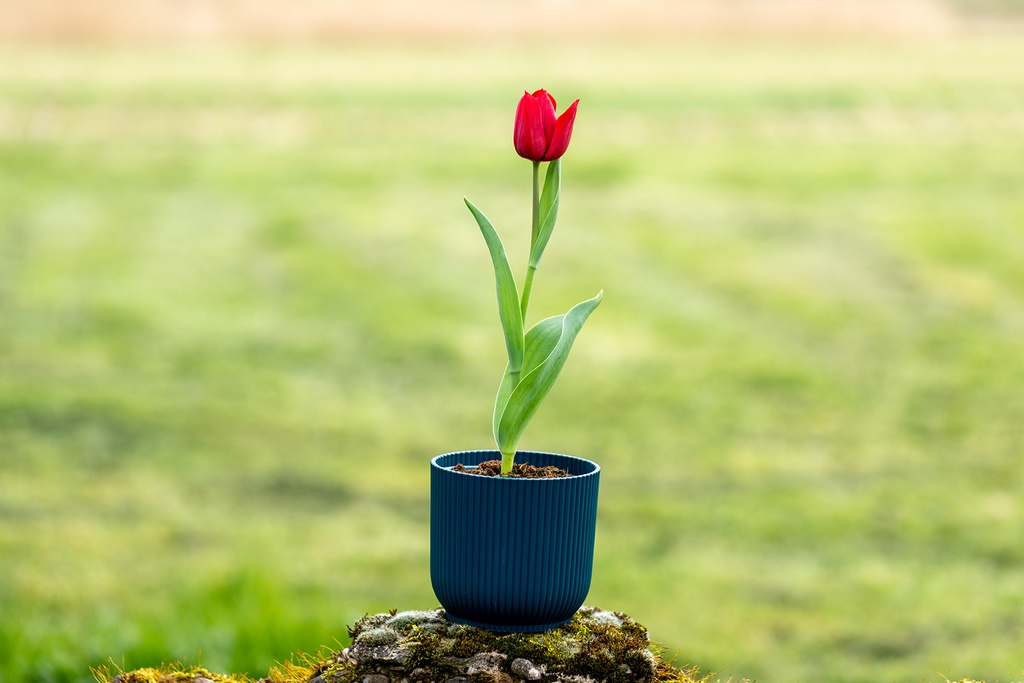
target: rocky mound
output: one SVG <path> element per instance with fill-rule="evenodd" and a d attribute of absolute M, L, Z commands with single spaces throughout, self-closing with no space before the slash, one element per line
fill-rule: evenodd
<path fill-rule="evenodd" d="M 452 623 L 442 610 L 395 612 L 365 616 L 349 629 L 352 645 L 320 662 L 285 664 L 259 683 L 515 683 L 534 681 L 545 683 L 695 683 L 694 672 L 680 670 L 661 660 L 651 647 L 646 629 L 624 614 L 583 607 L 566 626 L 543 633 L 496 633 Z M 159 671 L 152 669 L 142 669 L 102 678 L 113 683 L 237 683 L 245 678 L 217 676 L 201 669 Z"/>

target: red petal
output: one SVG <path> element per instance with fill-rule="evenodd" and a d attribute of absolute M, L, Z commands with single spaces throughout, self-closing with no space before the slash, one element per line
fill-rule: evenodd
<path fill-rule="evenodd" d="M 575 100 L 567 109 L 556 121 L 554 131 L 547 149 L 543 155 L 542 161 L 551 161 L 559 158 L 564 155 L 568 147 L 571 137 L 579 100 Z"/>
<path fill-rule="evenodd" d="M 541 108 L 536 98 L 525 91 L 517 106 L 514 129 L 514 145 L 517 152 L 521 157 L 535 161 L 540 161 L 544 155 L 547 147 L 547 137 L 545 133 Z"/>
<path fill-rule="evenodd" d="M 544 89 L 539 89 L 531 94 L 535 98 L 539 98 L 542 94 L 546 96 L 550 99 L 553 108 L 556 108 L 557 106 L 555 99 L 551 94 Z"/>
<path fill-rule="evenodd" d="M 532 95 L 538 105 L 543 124 L 543 128 L 546 141 L 545 148 L 546 149 L 551 140 L 554 133 L 556 122 L 556 102 L 553 96 L 544 89 L 541 89 L 534 92 Z"/>

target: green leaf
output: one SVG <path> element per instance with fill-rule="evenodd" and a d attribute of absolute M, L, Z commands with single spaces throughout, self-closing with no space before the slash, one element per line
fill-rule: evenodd
<path fill-rule="evenodd" d="M 501 240 L 491 223 L 467 198 L 466 204 L 474 216 L 486 241 L 492 261 L 495 274 L 499 313 L 506 342 L 510 371 L 517 376 L 521 369 L 525 352 L 525 344 L 522 317 L 516 284 Z"/>
<path fill-rule="evenodd" d="M 539 212 L 540 228 L 531 250 L 529 265 L 535 268 L 539 265 L 541 258 L 554 229 L 557 218 L 560 196 L 561 166 L 561 159 L 557 159 L 549 163 L 544 185 L 539 202 Z"/>
<path fill-rule="evenodd" d="M 526 333 L 524 361 L 521 376 L 529 373 L 548 357 L 562 335 L 563 321 L 563 316 L 554 316 L 540 321 Z M 498 442 L 499 422 L 509 398 L 515 386 L 507 365 L 498 391 L 495 403 L 493 419 L 493 434 Z"/>
<path fill-rule="evenodd" d="M 526 357 L 521 380 L 517 383 L 512 382 L 511 373 L 507 370 L 500 386 L 496 406 L 497 411 L 507 381 L 513 385 L 499 417 L 495 422 L 495 436 L 497 444 L 502 453 L 515 452 L 518 441 L 526 425 L 554 384 L 565 363 L 576 337 L 586 320 L 603 298 L 603 290 L 593 298 L 576 305 L 564 315 L 546 319 L 534 326 L 526 336 Z"/>

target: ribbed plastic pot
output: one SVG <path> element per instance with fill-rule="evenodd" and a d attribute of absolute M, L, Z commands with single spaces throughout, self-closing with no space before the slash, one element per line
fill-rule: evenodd
<path fill-rule="evenodd" d="M 499 632 L 540 632 L 556 628 L 569 621 L 584 601 L 591 585 L 600 469 L 596 463 L 569 455 L 519 451 L 515 459 L 540 467 L 552 465 L 569 471 L 570 477 L 542 479 L 490 477 L 451 471 L 458 462 L 469 468 L 487 460 L 501 459 L 497 450 L 455 452 L 438 456 L 431 460 L 431 580 L 435 594 L 451 621 Z"/>

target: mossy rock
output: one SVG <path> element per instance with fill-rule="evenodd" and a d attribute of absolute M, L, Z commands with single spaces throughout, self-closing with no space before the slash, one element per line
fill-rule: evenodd
<path fill-rule="evenodd" d="M 660 665 L 663 680 L 685 680 L 665 677 L 665 666 L 651 650 L 647 630 L 624 614 L 584 607 L 565 626 L 542 633 L 497 633 L 456 624 L 448 620 L 443 610 L 406 612 L 364 617 L 350 629 L 352 645 L 342 652 L 335 665 L 326 667 L 320 674 L 321 683 L 384 683 L 388 681 L 512 681 L 516 680 L 627 683 L 645 683 L 658 680 Z"/>
<path fill-rule="evenodd" d="M 696 671 L 678 670 L 662 660 L 651 647 L 646 629 L 624 614 L 584 606 L 565 626 L 542 633 L 497 633 L 451 623 L 442 609 L 366 615 L 350 628 L 351 645 L 325 659 L 286 663 L 270 672 L 260 683 L 517 683 L 524 681 L 547 683 L 697 683 Z M 123 672 L 111 677 L 102 672 L 98 679 L 115 683 L 252 683 L 244 677 L 215 675 L 201 669 L 164 668 Z"/>
<path fill-rule="evenodd" d="M 394 612 L 364 616 L 349 631 L 352 645 L 321 660 L 313 658 L 282 664 L 256 683 L 521 683 L 534 680 L 543 683 L 706 683 L 713 677 L 700 675 L 696 669 L 681 670 L 662 660 L 649 641 L 646 629 L 624 614 L 583 607 L 566 626 L 543 633 L 495 633 L 452 623 L 442 610 Z M 247 677 L 212 674 L 204 669 L 169 666 L 116 673 L 99 671 L 96 679 L 109 683 L 255 683 Z M 985 683 L 963 679 L 957 683 Z"/>

